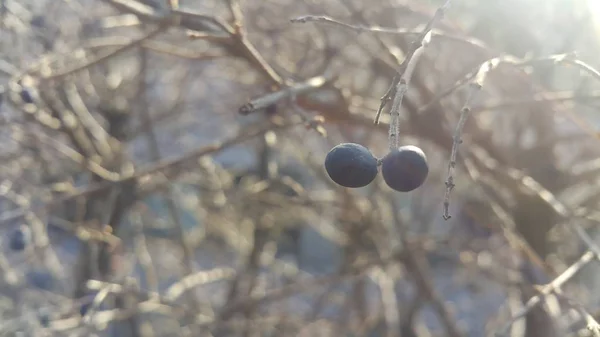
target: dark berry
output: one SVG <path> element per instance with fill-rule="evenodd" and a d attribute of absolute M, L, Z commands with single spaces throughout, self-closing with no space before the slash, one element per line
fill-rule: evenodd
<path fill-rule="evenodd" d="M 334 182 L 342 186 L 350 188 L 357 188 L 366 186 L 374 180 L 378 172 L 378 165 L 377 160 L 367 148 L 361 145 L 353 143 L 344 143 L 336 146 L 330 150 L 325 159 L 325 167 L 328 174 Z"/>
<path fill-rule="evenodd" d="M 422 185 L 428 176 L 429 170 L 426 156 L 420 148 L 410 145 L 399 147 L 399 148 L 388 153 L 382 160 L 382 175 L 387 185 L 394 190 L 402 192 L 408 192 L 414 190 Z"/>
<path fill-rule="evenodd" d="M 31 240 L 31 234 L 29 228 L 25 226 L 21 226 L 16 229 L 11 233 L 10 237 L 9 246 L 11 250 L 20 251 L 24 250 Z"/>
<path fill-rule="evenodd" d="M 33 103 L 34 101 L 30 91 L 23 87 L 20 93 L 20 96 L 24 103 Z"/>

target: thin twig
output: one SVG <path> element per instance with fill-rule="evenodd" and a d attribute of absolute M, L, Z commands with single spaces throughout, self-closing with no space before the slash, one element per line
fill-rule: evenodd
<path fill-rule="evenodd" d="M 346 23 L 328 16 L 320 15 L 307 15 L 289 19 L 293 23 L 308 23 L 310 22 L 327 24 L 359 32 L 360 33 L 371 33 L 397 35 L 406 36 L 414 35 L 418 36 L 422 36 L 422 30 L 417 30 L 401 28 L 394 28 L 375 26 L 368 26 Z M 442 31 L 434 29 L 431 29 L 432 39 L 437 38 L 460 42 L 469 45 L 481 48 L 485 48 L 485 44 L 481 41 L 473 38 L 463 37 L 448 34 Z"/>
<path fill-rule="evenodd" d="M 479 68 L 476 73 L 468 75 L 444 92 L 448 95 L 464 83 L 468 78 L 472 78 L 470 83 L 471 87 L 467 98 L 461 110 L 460 117 L 453 136 L 453 142 L 450 159 L 448 164 L 447 177 L 445 184 L 445 192 L 443 204 L 443 217 L 446 221 L 451 218 L 449 213 L 450 197 L 451 193 L 455 186 L 454 177 L 458 148 L 462 141 L 461 136 L 467 119 L 471 112 L 471 107 L 474 96 L 476 92 L 480 91 L 487 76 L 490 72 L 502 64 L 511 64 L 517 66 L 524 66 L 542 62 L 567 63 L 575 65 L 586 71 L 594 77 L 600 80 L 600 72 L 585 63 L 573 58 L 573 53 L 565 53 L 542 58 L 521 60 L 517 58 L 507 55 L 498 57 L 485 61 Z M 445 96 L 439 96 L 419 110 L 425 110 Z"/>
<path fill-rule="evenodd" d="M 510 331 L 510 327 L 518 320 L 524 317 L 533 309 L 538 305 L 541 304 L 545 297 L 546 297 L 562 287 L 562 286 L 574 276 L 585 266 L 591 261 L 595 259 L 596 257 L 595 253 L 589 251 L 584 254 L 573 264 L 551 282 L 540 289 L 539 294 L 529 299 L 524 306 L 518 312 L 513 315 L 509 321 L 502 326 L 496 334 L 498 336 L 506 336 Z"/>
<path fill-rule="evenodd" d="M 280 87 L 284 85 L 284 79 L 271 66 L 248 39 L 242 26 L 234 27 L 213 16 L 193 12 L 189 10 L 175 9 L 171 11 L 172 18 L 164 18 L 147 6 L 143 6 L 143 8 L 133 1 L 123 0 L 104 0 L 123 11 L 136 14 L 141 21 L 156 22 L 168 21 L 171 25 L 175 24 L 190 31 L 192 38 L 194 34 L 207 34 L 211 37 L 218 37 L 218 41 L 228 50 L 234 55 L 243 57 L 271 81 L 276 85 Z M 242 24 L 241 11 L 237 4 L 232 4 L 231 10 L 238 18 L 236 22 Z M 209 29 L 208 25 L 216 29 Z M 174 19 L 179 17 L 179 21 Z M 214 31 L 218 28 L 218 32 Z"/>
<path fill-rule="evenodd" d="M 177 158 L 169 160 L 165 160 L 149 167 L 138 171 L 131 175 L 123 176 L 113 181 L 107 181 L 88 185 L 85 188 L 76 190 L 66 196 L 33 206 L 31 209 L 27 208 L 21 208 L 13 210 L 8 216 L 0 217 L 0 224 L 6 223 L 10 221 L 15 221 L 21 218 L 31 210 L 35 212 L 39 211 L 48 210 L 58 207 L 70 200 L 99 193 L 118 184 L 124 184 L 137 179 L 142 179 L 147 182 L 151 176 L 169 169 L 191 162 L 202 156 L 221 151 L 238 144 L 261 135 L 270 130 L 290 128 L 305 123 L 300 119 L 295 119 L 289 122 L 280 124 L 269 124 L 255 130 L 236 133 L 220 141 L 215 142 L 199 148 L 189 153 Z"/>
<path fill-rule="evenodd" d="M 439 293 L 436 289 L 432 281 L 432 277 L 429 264 L 423 255 L 424 253 L 422 248 L 413 244 L 408 239 L 407 231 L 399 212 L 393 210 L 392 216 L 396 225 L 401 230 L 400 234 L 400 238 L 402 242 L 402 251 L 400 255 L 400 259 L 404 264 L 407 269 L 413 276 L 415 286 L 420 290 L 420 294 L 432 304 L 437 313 L 449 336 L 454 337 L 461 337 L 464 335 L 460 330 L 453 316 L 447 307 Z M 392 206 L 395 203 L 390 196 L 389 201 Z"/>
<path fill-rule="evenodd" d="M 86 69 L 94 65 L 98 64 L 107 60 L 117 55 L 133 48 L 141 44 L 145 41 L 154 37 L 165 31 L 170 25 L 170 21 L 167 21 L 143 36 L 143 37 L 137 39 L 126 45 L 109 52 L 81 65 L 75 66 L 69 69 L 54 73 L 44 78 L 47 81 L 60 79 Z"/>
<path fill-rule="evenodd" d="M 158 275 L 152 259 L 152 257 L 148 249 L 146 238 L 144 221 L 140 211 L 134 211 L 131 215 L 131 221 L 135 231 L 134 242 L 134 249 L 138 262 L 143 270 L 144 276 L 143 276 L 149 288 L 152 293 L 159 293 L 159 286 Z"/>
<path fill-rule="evenodd" d="M 311 91 L 319 88 L 329 81 L 332 76 L 324 75 L 322 76 L 317 76 L 309 79 L 303 82 L 297 83 L 278 91 L 272 92 L 260 97 L 253 99 L 249 102 L 240 108 L 239 112 L 242 114 L 248 114 L 251 112 L 265 108 L 289 97 Z"/>
<path fill-rule="evenodd" d="M 149 152 L 154 162 L 160 162 L 162 158 L 156 133 L 154 123 L 150 114 L 147 94 L 147 86 L 146 81 L 148 69 L 148 56 L 145 49 L 140 49 L 140 60 L 141 64 L 140 77 L 140 87 L 139 98 L 141 102 L 140 112 L 146 133 Z M 195 269 L 193 251 L 187 239 L 187 232 L 181 220 L 181 216 L 175 202 L 173 185 L 170 179 L 166 178 L 167 181 L 165 201 L 169 215 L 177 233 L 178 243 L 181 247 L 183 254 L 185 273 L 187 275 L 194 273 Z M 191 296 L 187 298 L 197 310 L 199 307 L 199 302 L 197 296 Z"/>
<path fill-rule="evenodd" d="M 571 91 L 562 91 L 560 92 L 542 92 L 526 97 L 515 98 L 501 101 L 490 102 L 485 104 L 480 104 L 472 106 L 471 113 L 477 113 L 507 108 L 520 107 L 528 105 L 533 105 L 546 102 L 558 102 L 581 101 L 596 101 L 600 100 L 600 91 L 594 91 L 587 93 L 578 93 Z"/>
<path fill-rule="evenodd" d="M 402 101 L 408 89 L 411 77 L 421 56 L 424 52 L 431 39 L 431 33 L 426 33 L 419 46 L 413 53 L 408 62 L 404 71 L 401 76 L 396 87 L 396 94 L 395 94 L 390 112 L 391 120 L 390 118 L 389 135 L 389 151 L 399 148 L 400 112 L 402 105 Z M 378 123 L 379 121 L 379 110 L 376 118 Z"/>
<path fill-rule="evenodd" d="M 375 125 L 379 123 L 379 119 L 383 109 L 395 94 L 396 89 L 404 73 L 408 68 L 415 53 L 422 49 L 430 40 L 431 36 L 431 30 L 436 23 L 443 18 L 444 14 L 451 2 L 451 0 L 447 0 L 441 7 L 437 9 L 434 15 L 427 24 L 417 39 L 417 41 L 409 52 L 400 66 L 395 77 L 394 78 L 391 85 L 386 93 L 381 99 L 381 103 L 374 120 Z"/>
<path fill-rule="evenodd" d="M 531 177 L 516 169 L 508 167 L 501 167 L 497 160 L 489 157 L 482 157 L 483 154 L 479 151 L 474 151 L 475 156 L 483 166 L 494 172 L 501 174 L 506 179 L 507 183 L 511 183 L 519 188 L 523 188 L 537 196 L 549 206 L 562 218 L 568 221 L 567 227 L 577 235 L 585 244 L 589 251 L 582 256 L 579 261 L 575 263 L 543 289 L 549 288 L 545 292 L 558 288 L 567 281 L 588 262 L 590 258 L 600 260 L 600 248 L 579 223 L 569 220 L 577 217 L 577 213 L 561 201 L 550 191 L 545 188 Z M 524 309 L 517 313 L 522 317 L 535 307 L 541 302 L 539 298 L 530 300 Z M 591 316 L 587 314 L 586 318 L 591 329 L 597 327 L 597 323 L 590 321 Z M 514 319 L 499 332 L 502 334 L 506 332 L 506 326 L 510 327 L 518 318 Z"/>
<path fill-rule="evenodd" d="M 447 170 L 447 178 L 445 184 L 445 192 L 443 204 L 443 217 L 446 221 L 451 218 L 449 213 L 450 197 L 451 193 L 455 186 L 454 180 L 454 176 L 459 145 L 462 143 L 462 133 L 471 110 L 471 106 L 475 96 L 482 88 L 488 74 L 500 64 L 500 63 L 505 62 L 506 57 L 500 57 L 489 60 L 483 63 L 474 77 L 466 100 L 461 110 L 459 119 L 453 137 L 453 141 L 452 148 Z"/>

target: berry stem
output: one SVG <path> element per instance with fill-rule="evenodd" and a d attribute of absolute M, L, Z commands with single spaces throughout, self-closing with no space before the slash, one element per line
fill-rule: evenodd
<path fill-rule="evenodd" d="M 422 40 L 419 47 L 415 50 L 407 64 L 405 69 L 400 78 L 396 86 L 396 94 L 393 100 L 390 112 L 391 117 L 389 129 L 389 147 L 390 151 L 399 148 L 399 141 L 400 117 L 400 112 L 402 105 L 402 101 L 404 96 L 408 90 L 410 80 L 418 62 L 425 49 L 431 40 L 431 31 L 429 31 Z"/>
<path fill-rule="evenodd" d="M 420 58 L 431 41 L 433 27 L 438 21 L 442 19 L 447 8 L 448 8 L 452 0 L 446 0 L 444 4 L 436 10 L 435 14 L 427 23 L 413 47 L 408 53 L 406 57 L 400 66 L 396 75 L 390 88 L 382 98 L 381 103 L 375 118 L 375 124 L 377 124 L 383 107 L 390 101 L 393 94 L 394 96 L 390 113 L 389 140 L 389 147 L 390 151 L 399 148 L 399 136 L 400 110 L 402 106 L 402 101 L 404 96 L 408 90 L 409 84 L 413 73 Z"/>

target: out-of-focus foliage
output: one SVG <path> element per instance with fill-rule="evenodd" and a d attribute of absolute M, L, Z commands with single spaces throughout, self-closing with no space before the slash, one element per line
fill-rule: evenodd
<path fill-rule="evenodd" d="M 561 0 L 453 1 L 415 70 L 401 110 L 400 143 L 421 147 L 427 155 L 430 173 L 424 185 L 409 193 L 394 192 L 379 175 L 369 187 L 348 190 L 333 183 L 324 170 L 324 155 L 338 143 L 353 142 L 366 146 L 379 159 L 388 153 L 388 108 L 377 126 L 372 123 L 381 99 L 418 34 L 444 1 L 273 0 L 177 1 L 151 0 L 1 0 L 0 5 L 0 180 L 0 219 L 3 237 L 0 259 L 0 333 L 4 335 L 49 336 L 76 335 L 139 336 L 491 336 L 509 326 L 511 336 L 584 336 L 600 305 L 596 241 L 600 148 L 598 139 L 600 84 L 600 7 L 593 0 Z M 442 206 L 453 135 L 473 77 L 483 63 L 497 57 L 500 63 L 491 71 L 472 105 L 460 146 L 448 221 L 442 219 Z M 22 251 L 11 250 L 11 233 L 20 226 L 28 226 L 32 238 Z M 530 298 L 540 294 L 546 291 L 542 305 L 522 311 L 523 320 L 512 320 Z M 325 15 L 338 23 L 289 21 L 305 15 Z M 397 28 L 402 32 L 379 33 L 356 30 L 357 25 Z M 543 285 L 557 279 L 557 294 Z M 564 271 L 580 273 L 556 279 Z"/>

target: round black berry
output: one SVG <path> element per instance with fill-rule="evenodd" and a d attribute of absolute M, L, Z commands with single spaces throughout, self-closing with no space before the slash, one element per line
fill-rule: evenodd
<path fill-rule="evenodd" d="M 366 186 L 374 180 L 378 172 L 378 167 L 377 160 L 367 148 L 361 145 L 353 143 L 344 143 L 336 146 L 330 150 L 325 159 L 325 167 L 328 174 L 334 182 L 342 186 L 350 188 L 357 188 Z"/>
<path fill-rule="evenodd" d="M 428 176 L 429 170 L 426 156 L 420 148 L 412 145 L 407 145 L 394 150 L 388 153 L 382 160 L 382 173 L 384 180 L 389 187 L 397 191 L 404 192 L 408 192 L 414 190 L 422 185 Z"/>
<path fill-rule="evenodd" d="M 33 103 L 34 101 L 30 91 L 23 87 L 20 93 L 20 96 L 24 103 Z"/>
<path fill-rule="evenodd" d="M 11 234 L 9 240 L 9 246 L 11 250 L 20 251 L 24 250 L 31 240 L 31 234 L 29 228 L 25 226 L 21 226 L 14 230 Z"/>

